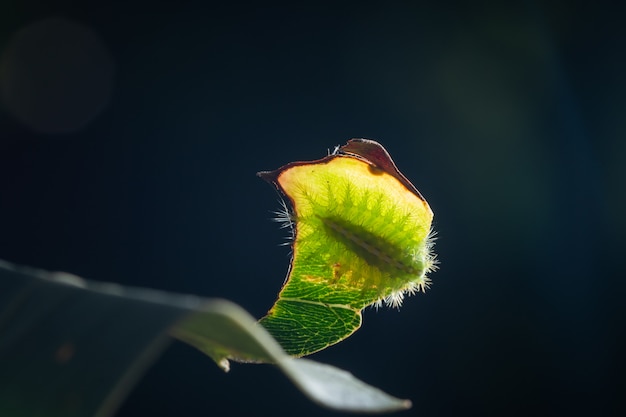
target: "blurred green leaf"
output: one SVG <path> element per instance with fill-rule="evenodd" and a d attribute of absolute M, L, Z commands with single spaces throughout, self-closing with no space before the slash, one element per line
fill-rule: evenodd
<path fill-rule="evenodd" d="M 309 398 L 321 405 L 337 410 L 359 412 L 387 412 L 410 407 L 410 402 L 394 398 L 358 380 L 345 371 L 303 359 L 294 359 L 285 354 L 276 341 L 245 311 L 231 302 L 88 281 L 66 273 L 50 273 L 33 269 L 21 268 L 2 262 L 0 266 L 0 394 L 0 416 L 27 417 L 104 417 L 112 415 L 135 382 L 169 343 L 172 335 L 198 348 L 213 358 L 224 368 L 228 367 L 227 357 L 242 361 L 269 362 L 276 364 Z"/>

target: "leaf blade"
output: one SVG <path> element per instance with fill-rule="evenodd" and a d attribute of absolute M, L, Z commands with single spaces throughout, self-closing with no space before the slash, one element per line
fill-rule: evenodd
<path fill-rule="evenodd" d="M 400 173 L 386 150 L 378 142 L 362 139 L 353 139 L 326 157 L 315 161 L 290 163 L 274 171 L 258 173 L 261 177 L 270 182 L 291 204 L 292 212 L 280 219 L 293 219 L 294 238 L 292 242 L 292 257 L 288 277 L 275 304 L 260 321 L 289 353 L 297 357 L 307 355 L 339 342 L 354 333 L 361 325 L 361 310 L 369 305 L 385 303 L 398 308 L 405 296 L 425 289 L 429 282 L 426 273 L 434 269 L 435 262 L 431 239 L 432 210 L 417 189 Z M 316 311 L 294 319 L 293 304 L 299 302 L 310 306 L 300 308 Z M 338 326 L 342 321 L 351 325 Z M 323 308 L 310 307 L 311 303 Z"/>
<path fill-rule="evenodd" d="M 364 389 L 360 382 L 348 381 L 345 390 L 361 400 L 349 402 L 315 389 L 325 382 L 314 375 L 305 375 L 314 365 L 294 365 L 275 340 L 240 307 L 225 300 L 215 300 L 83 280 L 75 276 L 16 267 L 0 261 L 0 361 L 3 365 L 0 371 L 0 415 L 45 417 L 107 417 L 113 414 L 130 389 L 146 369 L 167 346 L 171 336 L 192 335 L 196 340 L 180 339 L 199 348 L 219 362 L 225 360 L 225 355 L 275 363 L 310 399 L 323 406 L 342 411 L 382 412 L 389 409 L 385 404 L 394 404 L 401 410 L 407 403 L 387 395 L 379 398 L 376 388 Z M 207 338 L 220 347 L 223 351 L 206 349 Z M 236 335 L 226 334 L 225 327 Z M 198 347 L 198 339 L 206 345 Z"/>

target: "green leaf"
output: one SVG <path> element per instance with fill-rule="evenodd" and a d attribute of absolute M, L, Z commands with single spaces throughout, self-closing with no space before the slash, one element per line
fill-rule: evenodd
<path fill-rule="evenodd" d="M 361 310 L 370 305 L 399 307 L 406 296 L 426 289 L 429 283 L 426 274 L 434 269 L 436 261 L 432 249 L 431 225 L 433 214 L 428 204 L 415 187 L 399 171 L 385 149 L 374 140 L 353 139 L 326 157 L 316 161 L 292 163 L 275 170 L 257 174 L 274 185 L 292 206 L 279 214 L 278 219 L 293 229 L 292 258 L 289 275 L 274 306 L 260 322 L 279 342 L 286 351 L 295 356 L 307 355 L 343 340 L 361 326 Z"/>
<path fill-rule="evenodd" d="M 173 336 L 189 343 L 213 357 L 224 368 L 228 367 L 226 356 L 243 360 L 275 363 L 312 401 L 336 410 L 359 412 L 385 412 L 408 408 L 411 403 L 390 396 L 356 379 L 344 371 L 303 359 L 294 359 L 285 354 L 276 341 L 245 311 L 231 302 L 88 281 L 66 273 L 53 273 L 23 268 L 0 262 L 0 403 L 0 416 L 23 417 L 102 417 L 111 416 L 130 389 L 145 370 L 167 346 Z"/>

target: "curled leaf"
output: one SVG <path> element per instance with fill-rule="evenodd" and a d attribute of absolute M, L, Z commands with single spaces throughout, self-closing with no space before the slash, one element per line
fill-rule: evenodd
<path fill-rule="evenodd" d="M 287 352 L 296 356 L 303 356 L 325 348 L 346 338 L 361 326 L 361 309 L 373 304 L 399 307 L 406 294 L 413 294 L 428 287 L 427 273 L 433 270 L 436 262 L 432 252 L 431 225 L 433 214 L 428 204 L 419 192 L 398 169 L 385 149 L 377 142 L 365 139 L 353 139 L 329 155 L 317 161 L 291 163 L 274 171 L 260 172 L 259 176 L 273 184 L 292 206 L 278 216 L 293 228 L 292 258 L 288 277 L 275 304 L 260 322 L 280 343 Z"/>

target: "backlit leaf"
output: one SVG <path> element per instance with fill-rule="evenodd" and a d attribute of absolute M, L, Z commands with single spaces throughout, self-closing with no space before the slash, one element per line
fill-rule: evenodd
<path fill-rule="evenodd" d="M 426 274 L 435 268 L 435 258 L 432 252 L 431 225 L 433 214 L 428 204 L 415 187 L 398 170 L 386 150 L 377 142 L 364 139 L 353 139 L 329 155 L 317 161 L 291 163 L 274 171 L 260 172 L 259 176 L 273 184 L 290 203 L 278 217 L 279 221 L 288 223 L 293 232 L 292 250 L 293 254 L 288 278 L 271 310 L 260 322 L 280 343 L 287 352 L 296 356 L 307 355 L 343 340 L 359 328 L 362 320 L 361 310 L 369 305 L 399 307 L 406 296 L 426 289 L 429 283 Z"/>

